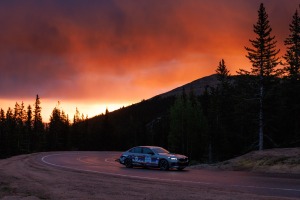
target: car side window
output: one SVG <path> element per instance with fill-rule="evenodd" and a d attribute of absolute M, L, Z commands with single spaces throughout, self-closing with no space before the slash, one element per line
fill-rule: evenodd
<path fill-rule="evenodd" d="M 140 147 L 136 147 L 135 149 L 134 147 L 134 152 L 132 153 L 142 153 L 142 148 Z"/>
<path fill-rule="evenodd" d="M 132 148 L 128 151 L 131 153 L 134 153 L 134 149 L 136 148 Z"/>
<path fill-rule="evenodd" d="M 147 148 L 143 148 L 143 153 L 146 154 L 154 154 L 154 153 L 151 149 Z"/>

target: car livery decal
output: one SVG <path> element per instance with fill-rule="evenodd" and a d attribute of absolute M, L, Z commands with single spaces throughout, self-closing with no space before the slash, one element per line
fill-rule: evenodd
<path fill-rule="evenodd" d="M 133 158 L 133 162 L 140 163 L 144 163 L 145 161 L 145 157 L 143 156 L 134 156 Z"/>
<path fill-rule="evenodd" d="M 151 156 L 145 156 L 145 163 L 151 163 L 152 159 L 151 161 Z"/>
<path fill-rule="evenodd" d="M 155 157 L 154 157 L 152 158 L 151 159 L 151 163 L 158 165 L 159 161 L 159 158 Z"/>

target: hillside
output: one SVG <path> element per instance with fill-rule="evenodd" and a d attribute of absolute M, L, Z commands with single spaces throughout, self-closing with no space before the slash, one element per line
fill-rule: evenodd
<path fill-rule="evenodd" d="M 100 115 L 83 122 L 88 124 L 88 131 L 84 130 L 81 132 L 87 132 L 91 135 L 90 140 L 86 143 L 90 143 L 89 148 L 95 146 L 94 150 L 100 149 L 98 140 L 101 140 L 101 148 L 104 150 L 124 150 L 134 145 L 139 145 L 143 144 L 148 145 L 157 145 L 167 147 L 168 142 L 169 124 L 169 116 L 170 108 L 174 103 L 176 99 L 176 96 L 181 95 L 184 90 L 187 95 L 192 91 L 198 96 L 202 94 L 207 86 L 215 86 L 217 83 L 216 75 L 213 75 L 201 78 L 162 94 L 153 97 L 109 113 L 106 115 Z M 118 141 L 122 141 L 122 144 L 110 144 L 111 140 Z M 96 133 L 101 132 L 102 136 Z"/>
<path fill-rule="evenodd" d="M 43 151 L 64 151 L 68 150 L 99 151 L 122 151 L 137 145 L 152 145 L 161 146 L 173 152 L 187 155 L 194 161 L 204 163 L 220 162 L 256 150 L 258 143 L 258 101 L 256 97 L 257 93 L 257 76 L 233 76 L 217 88 L 212 88 L 219 83 L 215 74 L 191 82 L 167 92 L 120 109 L 113 112 L 108 112 L 86 120 L 80 119 L 71 124 L 59 110 L 55 113 L 56 117 L 43 132 L 43 134 L 37 134 L 31 130 L 25 135 L 19 134 L 22 129 L 26 130 L 26 124 L 16 126 L 9 118 L 0 123 L 0 137 L 5 139 L 0 141 L 0 154 L 3 158 L 24 153 Z M 300 147 L 299 131 L 299 92 L 298 86 L 286 79 L 273 79 L 272 88 L 266 91 L 265 101 L 264 149 Z M 187 95 L 181 97 L 183 91 Z"/>
<path fill-rule="evenodd" d="M 212 75 L 200 78 L 184 85 L 176 88 L 172 90 L 162 94 L 156 96 L 164 97 L 163 98 L 172 96 L 176 96 L 182 94 L 183 90 L 188 94 L 189 94 L 192 90 L 194 94 L 198 96 L 202 95 L 205 90 L 205 89 L 207 86 L 214 87 L 218 84 L 217 75 L 215 74 Z"/>

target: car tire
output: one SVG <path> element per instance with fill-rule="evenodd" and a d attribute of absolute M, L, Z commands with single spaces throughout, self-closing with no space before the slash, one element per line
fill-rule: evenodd
<path fill-rule="evenodd" d="M 161 161 L 160 159 L 159 166 L 160 170 L 167 171 L 165 170 L 169 170 L 169 164 L 167 160 L 163 159 Z"/>
<path fill-rule="evenodd" d="M 132 162 L 132 160 L 128 158 L 126 158 L 124 162 L 124 164 L 126 167 L 127 168 L 132 168 L 133 167 Z"/>

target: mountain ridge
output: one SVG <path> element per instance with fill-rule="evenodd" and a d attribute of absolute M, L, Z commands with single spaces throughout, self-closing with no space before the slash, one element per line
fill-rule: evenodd
<path fill-rule="evenodd" d="M 175 88 L 169 91 L 155 96 L 149 99 L 151 99 L 157 97 L 161 97 L 163 98 L 173 96 L 177 96 L 182 94 L 183 90 L 188 94 L 192 91 L 197 96 L 202 95 L 206 88 L 206 87 L 210 86 L 211 87 L 217 86 L 218 82 L 216 73 L 211 75 L 203 77 L 190 82 L 183 85 Z"/>

